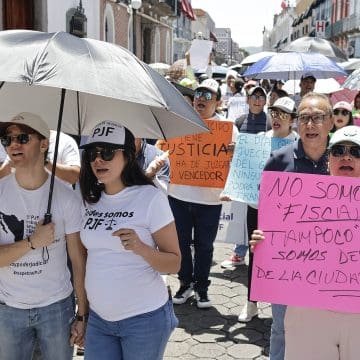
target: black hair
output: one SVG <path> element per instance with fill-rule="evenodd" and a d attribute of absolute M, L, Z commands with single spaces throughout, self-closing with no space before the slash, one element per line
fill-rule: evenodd
<path fill-rule="evenodd" d="M 279 98 L 286 97 L 288 97 L 289 96 L 287 92 L 284 90 L 276 88 L 273 88 L 270 93 L 271 96 L 272 93 L 276 93 L 277 94 Z"/>
<path fill-rule="evenodd" d="M 125 147 L 123 152 L 125 163 L 123 170 L 120 175 L 120 178 L 123 184 L 127 187 L 138 185 L 151 185 L 155 186 L 151 179 L 147 177 L 139 165 L 136 160 L 136 152 L 134 136 L 132 134 L 128 129 L 126 129 L 125 143 Z M 82 154 L 81 166 L 79 183 L 81 192 L 84 202 L 91 203 L 96 203 L 99 201 L 102 192 L 105 188 L 103 184 L 99 183 L 91 168 L 90 161 L 85 149 Z"/>
<path fill-rule="evenodd" d="M 349 120 L 347 124 L 344 126 L 354 125 L 352 112 L 349 112 Z M 332 129 L 329 131 L 332 133 L 336 131 L 337 129 L 335 125 L 335 122 L 334 125 Z"/>
<path fill-rule="evenodd" d="M 235 91 L 236 89 L 235 94 L 237 93 L 240 93 L 244 85 L 244 81 L 241 79 L 236 79 L 234 85 Z"/>
<path fill-rule="evenodd" d="M 220 87 L 219 87 L 216 93 L 216 100 L 219 101 L 220 100 L 222 95 L 221 96 L 221 91 Z"/>
<path fill-rule="evenodd" d="M 356 108 L 356 99 L 360 97 L 360 91 L 359 91 L 354 98 L 353 103 L 354 101 L 354 107 L 353 105 L 354 109 L 358 110 L 360 109 Z"/>

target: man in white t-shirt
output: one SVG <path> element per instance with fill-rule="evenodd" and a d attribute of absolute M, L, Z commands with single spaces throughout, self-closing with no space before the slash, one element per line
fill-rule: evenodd
<path fill-rule="evenodd" d="M 85 322 L 88 309 L 84 287 L 85 263 L 85 251 L 81 243 L 79 233 L 81 221 L 80 216 L 81 201 L 68 186 L 55 179 L 52 207 L 52 222 L 43 225 L 43 220 L 46 210 L 50 184 L 50 177 L 44 166 L 45 159 L 49 144 L 50 132 L 45 122 L 37 115 L 30 113 L 20 113 L 9 122 L 0 124 L 1 143 L 5 147 L 15 172 L 0 180 L 0 195 L 2 200 L 0 204 L 0 360 L 23 359 L 31 359 L 35 343 L 38 342 L 44 359 L 61 360 L 72 359 L 73 343 L 82 344 L 85 330 Z M 78 313 L 75 318 L 72 295 L 73 289 L 67 264 L 67 249 L 72 265 L 74 286 L 78 301 Z"/>
<path fill-rule="evenodd" d="M 80 172 L 80 159 L 79 150 L 75 140 L 70 136 L 60 131 L 58 152 L 55 175 L 57 177 L 65 183 L 73 185 L 78 181 Z M 57 131 L 50 130 L 49 146 L 46 164 L 46 169 L 51 173 L 53 165 L 55 145 Z M 0 178 L 8 175 L 11 171 L 12 165 L 8 156 L 2 163 L 0 169 Z M 1 159 L 1 151 L 0 153 L 0 161 Z"/>
<path fill-rule="evenodd" d="M 212 306 L 210 299 L 208 297 L 208 288 L 210 284 L 209 275 L 212 262 L 213 252 L 213 244 L 217 233 L 222 205 L 221 206 L 220 195 L 223 189 L 219 188 L 204 187 L 175 184 L 170 183 L 168 188 L 169 202 L 173 212 L 177 229 L 182 258 L 181 264 L 181 268 L 178 274 L 181 286 L 173 298 L 173 304 L 183 304 L 192 296 L 194 291 L 198 308 L 208 308 Z M 202 119 L 223 120 L 216 112 L 221 100 L 221 93 L 218 83 L 213 79 L 207 79 L 202 82 L 195 91 L 194 98 L 194 107 Z M 234 127 L 232 140 L 235 144 L 238 133 L 236 127 Z M 194 243 L 194 259 L 192 259 L 191 246 L 192 240 Z"/>
<path fill-rule="evenodd" d="M 60 131 L 59 143 L 56 167 L 55 175 L 57 177 L 65 182 L 73 185 L 77 182 L 79 178 L 81 161 L 80 160 L 79 150 L 76 141 L 70 136 Z M 46 167 L 49 172 L 53 171 L 52 170 L 54 156 L 55 143 L 57 132 L 52 130 L 50 131 L 49 146 Z"/>

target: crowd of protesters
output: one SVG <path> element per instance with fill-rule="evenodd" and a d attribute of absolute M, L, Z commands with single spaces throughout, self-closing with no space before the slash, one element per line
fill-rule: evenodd
<path fill-rule="evenodd" d="M 171 162 L 168 155 L 143 139 L 135 138 L 129 130 L 121 125 L 121 119 L 101 120 L 81 147 L 82 157 L 74 139 L 61 132 L 53 198 L 52 219 L 44 222 L 51 174 L 53 167 L 55 132 L 49 129 L 44 119 L 34 113 L 24 112 L 0 124 L 1 151 L 0 190 L 3 200 L 0 206 L 0 360 L 35 359 L 37 346 L 44 360 L 64 360 L 72 358 L 73 346 L 85 347 L 85 359 L 161 360 L 168 340 L 178 323 L 173 307 L 182 305 L 194 296 L 197 308 L 204 309 L 212 306 L 209 290 L 215 238 L 218 232 L 222 203 L 233 199 L 222 195 L 223 188 L 171 183 Z M 205 75 L 170 79 L 203 120 L 232 121 L 232 138 L 225 150 L 231 154 L 235 151 L 239 132 L 292 140 L 291 144 L 272 153 L 263 170 L 360 177 L 360 131 L 354 120 L 360 116 L 360 91 L 351 103 L 342 100 L 332 105 L 328 95 L 313 93 L 317 78 L 312 73 L 304 73 L 300 81 L 299 93 L 292 97 L 282 90 L 283 81 L 276 79 L 270 85 L 244 77 L 230 69 L 222 82 Z M 357 360 L 356 332 L 360 315 L 272 304 L 273 319 L 270 342 L 270 360 L 310 359 L 315 352 L 317 359 Z M 253 265 L 253 254 L 259 243 L 267 240 L 258 225 L 258 211 L 253 205 L 243 204 L 245 208 L 244 224 L 251 239 L 248 268 L 248 286 L 250 290 Z M 221 267 L 227 270 L 244 264 L 249 245 L 239 244 L 234 246 L 233 254 L 222 262 Z M 247 300 L 238 317 L 239 322 L 250 322 L 258 313 L 257 303 L 251 300 L 249 291 Z M 179 288 L 172 294 L 161 274 L 178 274 Z M 307 328 L 316 329 L 317 338 L 314 342 Z"/>

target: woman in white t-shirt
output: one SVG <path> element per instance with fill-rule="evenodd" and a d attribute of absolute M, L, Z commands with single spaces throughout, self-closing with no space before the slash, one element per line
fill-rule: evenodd
<path fill-rule="evenodd" d="M 92 134 L 83 148 L 80 182 L 81 192 L 84 200 L 81 236 L 82 240 L 88 251 L 85 285 L 90 305 L 90 312 L 86 335 L 85 356 L 87 360 L 109 359 L 136 360 L 161 360 L 169 337 L 178 322 L 173 311 L 172 302 L 160 272 L 176 273 L 180 266 L 180 253 L 174 219 L 166 197 L 145 175 L 136 160 L 134 137 L 129 130 L 117 123 L 110 121 L 103 121 L 94 128 Z"/>

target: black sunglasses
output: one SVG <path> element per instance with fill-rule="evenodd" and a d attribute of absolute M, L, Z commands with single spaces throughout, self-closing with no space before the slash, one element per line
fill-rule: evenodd
<path fill-rule="evenodd" d="M 14 135 L 5 135 L 2 137 L 1 138 L 1 144 L 5 147 L 7 147 L 11 145 L 12 141 L 14 141 L 14 140 L 19 144 L 27 144 L 31 139 L 31 135 L 26 133 L 20 133 L 22 134 Z"/>
<path fill-rule="evenodd" d="M 353 146 L 339 145 L 335 145 L 330 149 L 330 153 L 335 157 L 339 157 L 343 156 L 348 153 L 355 158 L 360 158 L 360 146 Z"/>
<path fill-rule="evenodd" d="M 100 149 L 102 150 L 98 150 L 95 148 L 85 149 L 86 155 L 87 157 L 90 162 L 94 162 L 99 155 L 103 161 L 109 161 L 113 160 L 114 157 L 116 152 L 119 151 L 123 151 L 123 149 L 105 148 Z"/>
<path fill-rule="evenodd" d="M 349 115 L 350 112 L 348 110 L 342 109 L 337 109 L 333 110 L 334 115 L 340 115 L 338 114 L 345 116 Z"/>

